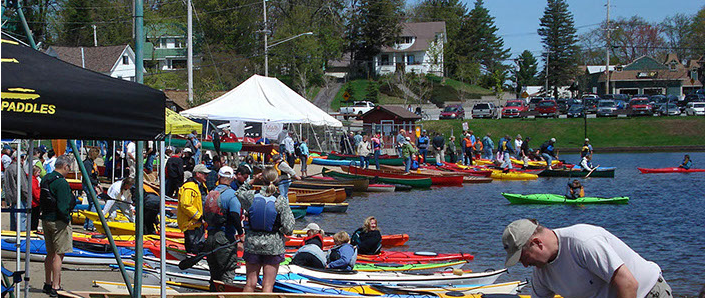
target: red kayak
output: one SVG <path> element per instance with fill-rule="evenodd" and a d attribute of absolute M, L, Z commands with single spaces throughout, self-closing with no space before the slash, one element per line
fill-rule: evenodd
<path fill-rule="evenodd" d="M 393 234 L 391 235 L 382 235 L 382 246 L 387 248 L 391 247 L 395 247 L 404 245 L 409 239 L 409 234 Z M 298 247 L 304 245 L 304 237 L 298 237 L 286 236 L 287 238 L 285 245 L 289 247 Z M 323 246 L 334 246 L 334 242 L 332 237 L 323 237 Z"/>
<path fill-rule="evenodd" d="M 340 166 L 343 171 L 353 174 L 367 176 L 373 176 L 399 179 L 418 178 L 430 178 L 432 185 L 443 186 L 462 186 L 463 182 L 463 176 L 459 175 L 433 175 L 414 173 L 405 173 L 397 171 L 385 170 L 365 169 L 352 166 Z"/>
<path fill-rule="evenodd" d="M 435 168 L 448 171 L 475 176 L 484 177 L 490 177 L 493 171 L 487 170 L 464 169 L 463 169 L 459 167 L 455 164 L 447 163 L 445 163 L 441 166 L 435 166 Z"/>
<path fill-rule="evenodd" d="M 705 172 L 705 169 L 688 169 L 677 167 L 671 167 L 667 168 L 658 168 L 654 169 L 646 168 L 637 168 L 640 172 L 644 174 L 653 173 L 682 173 L 701 172 Z"/>
<path fill-rule="evenodd" d="M 379 255 L 358 255 L 357 262 L 362 263 L 388 263 L 411 264 L 416 264 L 440 262 L 444 262 L 459 261 L 463 260 L 470 261 L 474 259 L 474 255 L 462 253 L 454 254 L 446 254 L 430 252 L 412 252 L 382 251 Z"/>

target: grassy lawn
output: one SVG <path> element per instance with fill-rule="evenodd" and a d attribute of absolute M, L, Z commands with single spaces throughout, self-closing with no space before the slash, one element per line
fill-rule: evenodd
<path fill-rule="evenodd" d="M 692 117 L 650 117 L 628 118 L 605 118 L 587 119 L 588 137 L 595 148 L 602 147 L 668 146 L 689 145 L 705 145 L 705 138 L 702 137 L 705 130 L 705 117 L 690 116 Z M 476 136 L 483 136 L 490 131 L 495 144 L 499 138 L 507 134 L 514 138 L 517 134 L 532 138 L 531 147 L 537 147 L 552 137 L 557 138 L 557 147 L 578 147 L 583 144 L 584 136 L 584 124 L 583 119 L 480 119 L 476 120 L 466 120 Z M 449 137 L 452 129 L 457 138 L 462 131 L 462 120 L 437 120 L 435 121 L 422 121 L 424 128 L 430 131 L 438 131 Z"/>
<path fill-rule="evenodd" d="M 453 87 L 454 89 L 463 91 L 467 93 L 473 94 L 486 95 L 493 95 L 493 92 L 490 90 L 476 85 L 472 85 L 452 79 L 446 77 L 445 83 L 449 86 Z"/>
<path fill-rule="evenodd" d="M 352 96 L 348 102 L 364 100 L 365 95 L 367 94 L 366 89 L 369 83 L 369 81 L 365 79 L 361 79 L 357 80 L 353 80 L 348 82 L 352 87 L 353 92 Z M 343 100 L 343 95 L 347 86 L 344 84 L 334 98 L 331 104 L 331 111 L 339 111 L 340 107 L 345 106 L 345 102 Z M 404 100 L 400 98 L 391 96 L 385 94 L 380 92 L 378 98 L 379 104 L 404 104 Z"/>

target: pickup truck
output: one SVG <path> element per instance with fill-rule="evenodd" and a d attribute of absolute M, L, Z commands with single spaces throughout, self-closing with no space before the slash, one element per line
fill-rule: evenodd
<path fill-rule="evenodd" d="M 345 119 L 352 115 L 359 116 L 374 108 L 376 106 L 372 103 L 367 101 L 358 101 L 353 104 L 353 105 L 345 107 L 341 107 L 340 112 L 341 114 L 345 115 Z"/>

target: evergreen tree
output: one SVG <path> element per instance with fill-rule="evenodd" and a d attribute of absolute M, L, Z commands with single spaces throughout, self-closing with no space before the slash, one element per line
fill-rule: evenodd
<path fill-rule="evenodd" d="M 577 71 L 577 51 L 578 53 L 576 29 L 574 25 L 573 15 L 568 11 L 568 5 L 565 0 L 548 0 L 544 13 L 540 21 L 540 27 L 537 32 L 541 37 L 544 48 L 548 53 L 548 64 L 544 53 L 544 78 L 548 69 L 548 76 L 549 90 L 552 86 L 557 97 L 557 87 L 567 85 L 571 79 L 573 79 Z"/>
<path fill-rule="evenodd" d="M 445 65 L 445 72 L 448 73 L 449 63 L 453 69 L 457 68 L 457 62 L 456 53 L 452 50 L 454 46 L 458 41 L 458 33 L 460 29 L 461 22 L 467 13 L 467 9 L 464 3 L 457 0 L 423 0 L 413 8 L 413 13 L 411 20 L 415 22 L 444 21 L 446 26 L 446 31 L 448 44 L 444 46 L 443 52 Z"/>
<path fill-rule="evenodd" d="M 349 42 L 349 49 L 352 55 L 353 62 L 360 65 L 366 65 L 367 75 L 372 75 L 374 71 L 373 59 L 381 50 L 382 46 L 392 46 L 397 40 L 402 29 L 401 25 L 403 12 L 404 0 L 360 0 L 358 1 L 352 1 L 351 11 L 349 12 L 350 18 L 347 24 L 346 33 L 346 38 Z"/>
<path fill-rule="evenodd" d="M 376 103 L 378 102 L 379 90 L 379 86 L 377 82 L 373 80 L 368 80 L 368 83 L 366 87 L 366 91 L 365 100 L 371 102 Z"/>
<path fill-rule="evenodd" d="M 515 92 L 519 94 L 524 86 L 528 86 L 540 84 L 537 76 L 538 68 L 538 64 L 537 60 L 531 52 L 525 49 L 517 58 L 517 67 L 512 70 L 512 73 L 515 78 L 516 82 L 516 88 Z"/>
<path fill-rule="evenodd" d="M 92 25 L 96 25 L 96 34 L 99 47 L 100 46 L 127 44 L 133 44 L 132 29 L 132 1 L 126 0 L 65 0 L 60 3 L 61 9 L 59 13 L 59 20 L 57 23 L 62 25 L 58 28 L 56 44 L 63 46 L 93 46 L 94 44 Z"/>
<path fill-rule="evenodd" d="M 497 35 L 498 28 L 494 25 L 494 18 L 489 14 L 489 10 L 484 7 L 483 0 L 476 0 L 473 8 L 462 21 L 460 27 L 457 38 L 451 42 L 450 47 L 456 57 L 465 57 L 470 61 L 476 62 L 480 64 L 485 73 L 493 73 L 497 70 L 504 71 L 507 67 L 501 63 L 509 57 L 509 49 L 504 49 L 504 43 L 502 38 Z M 455 61 L 450 61 L 449 70 L 452 72 L 456 72 L 459 66 L 451 64 Z M 461 61 L 464 59 L 453 59 L 456 61 Z"/>

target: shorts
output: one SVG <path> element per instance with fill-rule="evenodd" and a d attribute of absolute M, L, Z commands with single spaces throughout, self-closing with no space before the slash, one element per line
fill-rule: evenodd
<path fill-rule="evenodd" d="M 665 281 L 665 280 L 660 274 L 657 282 L 646 296 L 646 298 L 666 298 L 673 297 L 670 285 Z"/>
<path fill-rule="evenodd" d="M 284 254 L 278 255 L 265 255 L 251 254 L 247 252 L 243 252 L 243 258 L 246 263 L 250 264 L 269 265 L 277 265 L 285 260 Z"/>
<path fill-rule="evenodd" d="M 62 221 L 50 221 L 42 220 L 42 224 L 44 235 L 47 254 L 57 254 L 62 255 L 66 253 L 73 252 L 72 247 L 72 229 L 70 224 Z"/>

